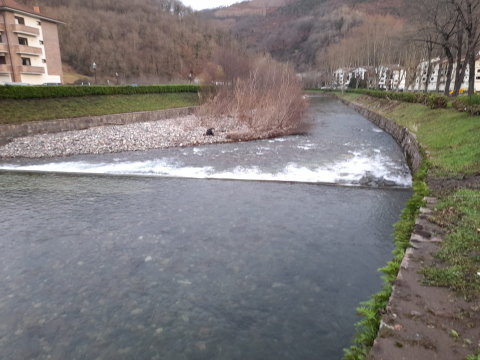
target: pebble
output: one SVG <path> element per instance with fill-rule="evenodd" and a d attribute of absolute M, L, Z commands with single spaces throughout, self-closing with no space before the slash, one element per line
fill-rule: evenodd
<path fill-rule="evenodd" d="M 163 328 L 158 328 L 156 331 L 156 333 L 157 335 L 162 333 L 163 332 Z"/>
<path fill-rule="evenodd" d="M 196 347 L 200 350 L 205 350 L 206 348 L 206 343 L 202 341 L 201 342 L 197 342 L 196 345 Z"/>
<path fill-rule="evenodd" d="M 147 256 L 145 259 L 145 262 L 148 262 L 152 260 L 152 257 L 151 256 Z"/>
<path fill-rule="evenodd" d="M 143 313 L 143 309 L 134 309 L 131 313 L 131 315 L 139 315 Z"/>
<path fill-rule="evenodd" d="M 142 151 L 153 149 L 231 142 L 225 138 L 229 132 L 247 130 L 227 120 L 206 121 L 194 115 L 189 115 L 184 117 L 149 122 L 120 125 L 104 126 L 81 130 L 50 134 L 41 134 L 14 139 L 9 143 L 0 147 L 0 159 L 15 158 L 42 158 L 88 154 L 100 154 L 130 151 Z M 216 127 L 215 136 L 204 136 L 208 127 Z"/>

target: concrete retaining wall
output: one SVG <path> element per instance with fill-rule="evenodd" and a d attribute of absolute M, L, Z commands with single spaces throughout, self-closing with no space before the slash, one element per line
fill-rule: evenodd
<path fill-rule="evenodd" d="M 154 121 L 179 117 L 188 115 L 193 113 L 196 107 L 179 108 L 151 111 L 128 113 L 86 117 L 41 121 L 35 121 L 16 124 L 0 125 L 0 145 L 3 145 L 15 138 L 38 134 L 49 133 L 55 133 L 76 130 L 82 130 L 94 127 L 113 125 L 123 125 L 140 122 Z"/>
<path fill-rule="evenodd" d="M 411 133 L 405 128 L 390 119 L 371 111 L 364 107 L 350 102 L 344 99 L 337 97 L 344 103 L 355 110 L 363 116 L 388 133 L 393 137 L 403 150 L 413 175 L 417 172 L 422 163 L 422 155 L 420 151 L 420 145 L 416 138 L 416 135 Z"/>

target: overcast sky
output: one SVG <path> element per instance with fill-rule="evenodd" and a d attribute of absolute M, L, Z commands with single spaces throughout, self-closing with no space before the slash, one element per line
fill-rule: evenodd
<path fill-rule="evenodd" d="M 243 0 L 182 0 L 182 3 L 193 8 L 195 10 L 200 10 L 204 9 L 215 8 L 221 6 L 228 6 L 235 3 L 242 1 Z"/>

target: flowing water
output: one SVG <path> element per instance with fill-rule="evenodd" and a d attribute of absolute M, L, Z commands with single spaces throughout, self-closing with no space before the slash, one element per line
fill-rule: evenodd
<path fill-rule="evenodd" d="M 43 160 L 8 160 L 0 165 L 0 245 L 0 359 L 223 359 L 228 360 L 339 359 L 353 337 L 356 305 L 381 288 L 380 274 L 375 270 L 391 259 L 393 226 L 411 193 L 411 180 L 401 150 L 391 137 L 338 101 L 315 97 L 311 102 L 311 114 L 315 124 L 307 135 L 255 142 Z M 358 186 L 366 176 L 371 179 L 370 186 Z M 327 186 L 321 183 L 334 183 L 347 186 Z"/>

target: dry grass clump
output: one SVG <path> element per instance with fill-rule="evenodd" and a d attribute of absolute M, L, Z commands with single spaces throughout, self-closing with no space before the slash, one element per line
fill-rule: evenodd
<path fill-rule="evenodd" d="M 221 128 L 224 121 L 229 122 L 230 128 L 235 124 L 236 131 L 228 133 L 228 138 L 234 140 L 248 140 L 288 135 L 297 131 L 302 125 L 302 118 L 307 106 L 307 101 L 303 96 L 301 83 L 290 65 L 279 63 L 269 58 L 262 58 L 254 61 L 248 76 L 238 78 L 234 84 L 228 81 L 222 83 L 218 88 L 215 96 L 213 96 L 202 105 L 198 113 L 205 123 L 217 123 Z"/>

